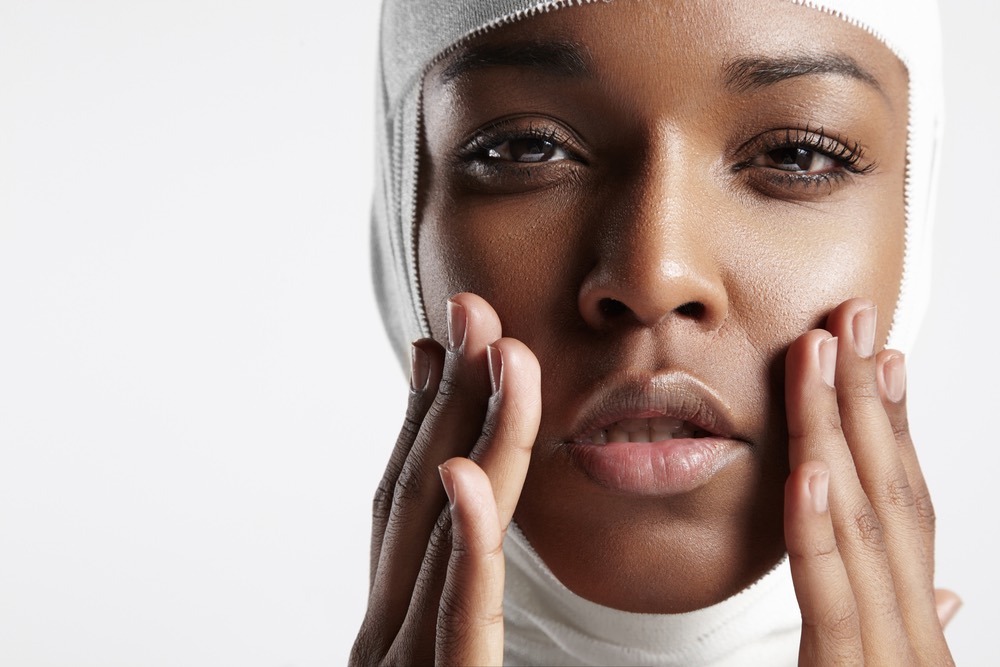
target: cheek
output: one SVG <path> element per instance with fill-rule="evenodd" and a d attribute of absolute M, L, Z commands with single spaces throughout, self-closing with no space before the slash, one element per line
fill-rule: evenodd
<path fill-rule="evenodd" d="M 747 333 L 760 342 L 771 341 L 773 353 L 778 353 L 797 336 L 810 328 L 823 328 L 826 316 L 835 306 L 852 297 L 869 298 L 878 305 L 880 313 L 879 334 L 882 341 L 887 337 L 899 290 L 903 259 L 904 214 L 901 188 L 872 189 L 872 194 L 853 198 L 835 211 L 804 211 L 798 216 L 793 210 L 780 224 L 783 228 L 753 226 L 754 234 L 742 244 L 744 250 L 732 254 L 735 273 L 729 280 L 733 313 L 744 317 Z"/>
<path fill-rule="evenodd" d="M 562 319 L 576 314 L 577 291 L 586 271 L 589 254 L 581 234 L 572 228 L 574 218 L 580 220 L 580 206 L 554 188 L 548 193 L 527 198 L 452 198 L 445 192 L 429 192 L 418 235 L 418 257 L 423 297 L 434 335 L 438 337 L 445 332 L 445 299 L 458 292 L 469 291 L 479 294 L 497 310 L 506 335 L 518 337 L 530 346 L 541 341 L 544 330 L 551 327 L 554 314 Z M 540 313 L 546 314 L 544 325 Z"/>

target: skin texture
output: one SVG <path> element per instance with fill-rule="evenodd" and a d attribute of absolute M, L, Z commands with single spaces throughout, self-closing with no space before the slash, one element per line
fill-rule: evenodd
<path fill-rule="evenodd" d="M 784 351 L 797 336 L 821 323 L 832 307 L 854 295 L 868 296 L 888 315 L 893 311 L 901 269 L 906 115 L 906 72 L 890 52 L 864 32 L 828 15 L 776 2 L 759 5 L 760 16 L 718 5 L 625 2 L 552 13 L 489 35 L 484 43 L 536 42 L 557 39 L 586 46 L 594 77 L 548 76 L 523 68 L 480 68 L 442 84 L 439 67 L 424 84 L 428 171 L 419 239 L 419 259 L 424 297 L 436 337 L 446 331 L 444 302 L 457 291 L 475 292 L 496 308 L 505 334 L 525 342 L 541 362 L 544 417 L 515 519 L 549 567 L 574 593 L 607 606 L 639 612 L 681 612 L 714 604 L 749 585 L 782 557 L 782 485 L 788 474 L 785 424 L 779 388 Z M 636 497 L 600 487 L 574 465 L 563 444 L 577 434 L 582 407 L 601 386 L 645 382 L 670 371 L 691 375 L 717 394 L 732 416 L 737 437 L 746 443 L 737 462 L 716 479 L 690 494 L 672 498 Z M 759 145 L 806 126 L 866 147 L 858 166 L 878 165 L 868 173 L 784 186 L 768 179 L 787 175 L 772 168 L 735 167 L 761 153 Z M 482 174 L 459 155 L 470 133 L 515 115 L 515 128 L 572 135 L 579 160 L 500 167 L 509 171 Z M 828 52 L 817 33 L 875 73 L 886 96 L 864 81 L 836 75 L 808 75 L 740 93 L 723 84 L 725 67 L 740 58 Z M 883 316 L 877 338 L 883 345 L 890 318 Z M 697 313 L 678 310 L 690 302 L 702 306 Z M 623 306 L 601 310 L 611 299 Z"/>
<path fill-rule="evenodd" d="M 375 500 L 370 607 L 354 650 L 353 661 L 495 663 L 502 659 L 502 532 L 513 518 L 557 577 L 574 592 L 597 603 L 629 611 L 677 613 L 712 605 L 742 590 L 773 567 L 788 549 L 804 624 L 801 659 L 807 664 L 886 662 L 942 664 L 950 661 L 935 608 L 933 581 L 933 512 L 905 424 L 903 355 L 883 350 L 902 272 L 907 71 L 877 39 L 835 17 L 782 2 L 621 2 L 555 11 L 490 32 L 442 60 L 425 78 L 419 261 L 421 284 L 434 339 L 415 342 L 409 414 Z M 604 396 L 642 395 L 664 381 L 697 387 L 727 423 L 726 463 L 689 489 L 641 492 L 608 483 L 573 454 L 573 442 L 594 428 L 590 408 Z"/>

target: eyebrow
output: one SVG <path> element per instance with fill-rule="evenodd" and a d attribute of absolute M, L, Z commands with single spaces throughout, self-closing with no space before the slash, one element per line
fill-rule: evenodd
<path fill-rule="evenodd" d="M 726 65 L 723 69 L 724 81 L 729 88 L 737 92 L 749 92 L 800 76 L 832 74 L 858 80 L 872 87 L 880 93 L 885 94 L 877 78 L 848 56 L 840 54 L 805 54 L 796 56 L 775 58 L 757 57 L 739 58 Z"/>
<path fill-rule="evenodd" d="M 456 55 L 441 74 L 441 81 L 446 83 L 471 71 L 488 68 L 507 67 L 535 70 L 544 74 L 565 77 L 588 77 L 593 74 L 584 48 L 570 41 L 547 41 L 545 42 L 520 42 L 505 44 L 486 44 L 467 48 Z"/>

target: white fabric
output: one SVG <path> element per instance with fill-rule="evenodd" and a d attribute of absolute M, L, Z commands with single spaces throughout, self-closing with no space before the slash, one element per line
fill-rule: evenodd
<path fill-rule="evenodd" d="M 733 667 L 751 665 L 778 667 L 797 664 L 800 618 L 794 595 L 787 560 L 751 587 L 721 603 L 689 613 L 669 615 L 629 613 L 598 605 L 575 595 L 555 578 L 515 525 L 511 526 L 505 539 L 506 579 L 504 608 L 506 640 L 504 661 L 505 665 L 657 665 L 693 667 Z"/>
<path fill-rule="evenodd" d="M 601 607 L 572 594 L 556 580 L 513 526 L 504 548 L 509 562 L 505 608 L 507 620 L 507 659 L 515 664 L 682 664 L 686 665 L 791 664 L 796 660 L 797 612 L 785 564 L 749 589 L 713 607 L 682 615 L 639 615 Z M 383 8 L 378 106 L 377 178 L 372 220 L 372 248 L 375 286 L 386 328 L 403 362 L 409 341 L 430 334 L 420 294 L 415 248 L 420 92 L 423 75 L 435 60 L 460 41 L 501 24 L 566 6 L 607 0 L 386 0 Z M 889 346 L 910 350 L 930 293 L 930 235 L 943 112 L 939 21 L 935 0 L 782 0 L 829 12 L 866 29 L 886 43 L 907 66 L 910 79 L 910 106 L 906 192 L 906 246 L 902 279 Z"/>

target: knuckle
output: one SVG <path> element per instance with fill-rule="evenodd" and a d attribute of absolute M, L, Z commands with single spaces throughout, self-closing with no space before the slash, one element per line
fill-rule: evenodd
<path fill-rule="evenodd" d="M 822 423 L 822 426 L 826 432 L 833 434 L 840 435 L 843 433 L 843 426 L 842 419 L 838 411 L 829 411 L 825 413 Z"/>
<path fill-rule="evenodd" d="M 860 637 L 861 629 L 856 607 L 848 602 L 840 602 L 829 607 L 823 614 L 819 622 L 823 632 L 832 639 L 838 642 L 852 642 Z"/>
<path fill-rule="evenodd" d="M 900 511 L 908 510 L 914 506 L 914 497 L 912 489 L 907 479 L 893 478 L 886 482 L 884 491 L 885 499 L 889 506 L 895 510 Z"/>
<path fill-rule="evenodd" d="M 819 562 L 828 562 L 839 557 L 839 551 L 835 540 L 818 540 L 811 545 L 810 550 L 807 554 L 809 558 Z"/>
<path fill-rule="evenodd" d="M 876 400 L 882 403 L 873 377 L 866 373 L 859 373 L 848 378 L 841 386 L 842 389 L 848 397 L 854 400 Z"/>
<path fill-rule="evenodd" d="M 422 479 L 420 473 L 420 466 L 412 460 L 408 460 L 403 467 L 391 490 L 386 492 L 391 493 L 391 510 L 399 516 L 405 516 L 410 512 L 412 507 L 419 503 L 421 493 Z"/>
<path fill-rule="evenodd" d="M 870 504 L 865 503 L 863 507 L 853 512 L 850 518 L 850 529 L 864 548 L 874 553 L 883 553 L 886 549 L 882 524 Z"/>
<path fill-rule="evenodd" d="M 824 567 L 839 556 L 839 551 L 835 539 L 824 537 L 806 541 L 789 542 L 786 546 L 790 560 L 812 563 L 811 567 Z"/>
<path fill-rule="evenodd" d="M 442 603 L 439 609 L 436 636 L 436 652 L 439 657 L 454 654 L 461 646 L 471 633 L 491 627 L 501 626 L 503 622 L 503 612 L 502 607 L 493 606 L 483 607 L 449 585 L 442 598 Z"/>
<path fill-rule="evenodd" d="M 474 376 L 465 377 L 469 373 L 459 373 L 454 371 L 442 377 L 440 381 L 435 399 L 428 408 L 427 414 L 436 419 L 442 415 L 442 411 L 461 410 L 465 409 L 482 412 L 486 410 L 486 402 L 490 395 L 488 379 L 481 383 L 479 378 Z"/>
<path fill-rule="evenodd" d="M 397 443 L 401 444 L 414 442 L 423 424 L 423 418 L 414 413 L 414 409 L 411 408 L 407 413 L 401 426 L 398 438 Z"/>
<path fill-rule="evenodd" d="M 921 525 L 926 530 L 933 532 L 936 524 L 936 512 L 929 492 L 925 487 L 914 494 L 914 504 L 918 519 Z"/>
<path fill-rule="evenodd" d="M 503 614 L 501 609 L 495 607 L 483 608 L 473 604 L 460 594 L 453 593 L 446 596 L 447 603 L 441 605 L 438 618 L 439 646 L 441 641 L 449 642 L 454 640 L 455 636 L 462 634 L 454 630 L 480 628 L 498 625 L 503 622 Z"/>
<path fill-rule="evenodd" d="M 372 515 L 375 520 L 380 521 L 386 521 L 391 513 L 391 509 L 393 501 L 393 486 L 389 480 L 383 478 L 380 482 L 375 491 L 372 503 Z"/>
<path fill-rule="evenodd" d="M 890 419 L 891 426 L 894 437 L 898 444 L 903 444 L 909 442 L 911 435 L 908 419 L 904 416 L 897 419 Z"/>
<path fill-rule="evenodd" d="M 452 532 L 452 522 L 450 512 L 446 509 L 439 514 L 434 527 L 428 539 L 428 553 L 432 558 L 436 558 L 438 554 L 449 553 L 454 548 Z"/>
<path fill-rule="evenodd" d="M 448 399 L 462 394 L 460 385 L 455 379 L 452 374 L 447 374 L 440 379 L 437 394 L 442 399 Z"/>

